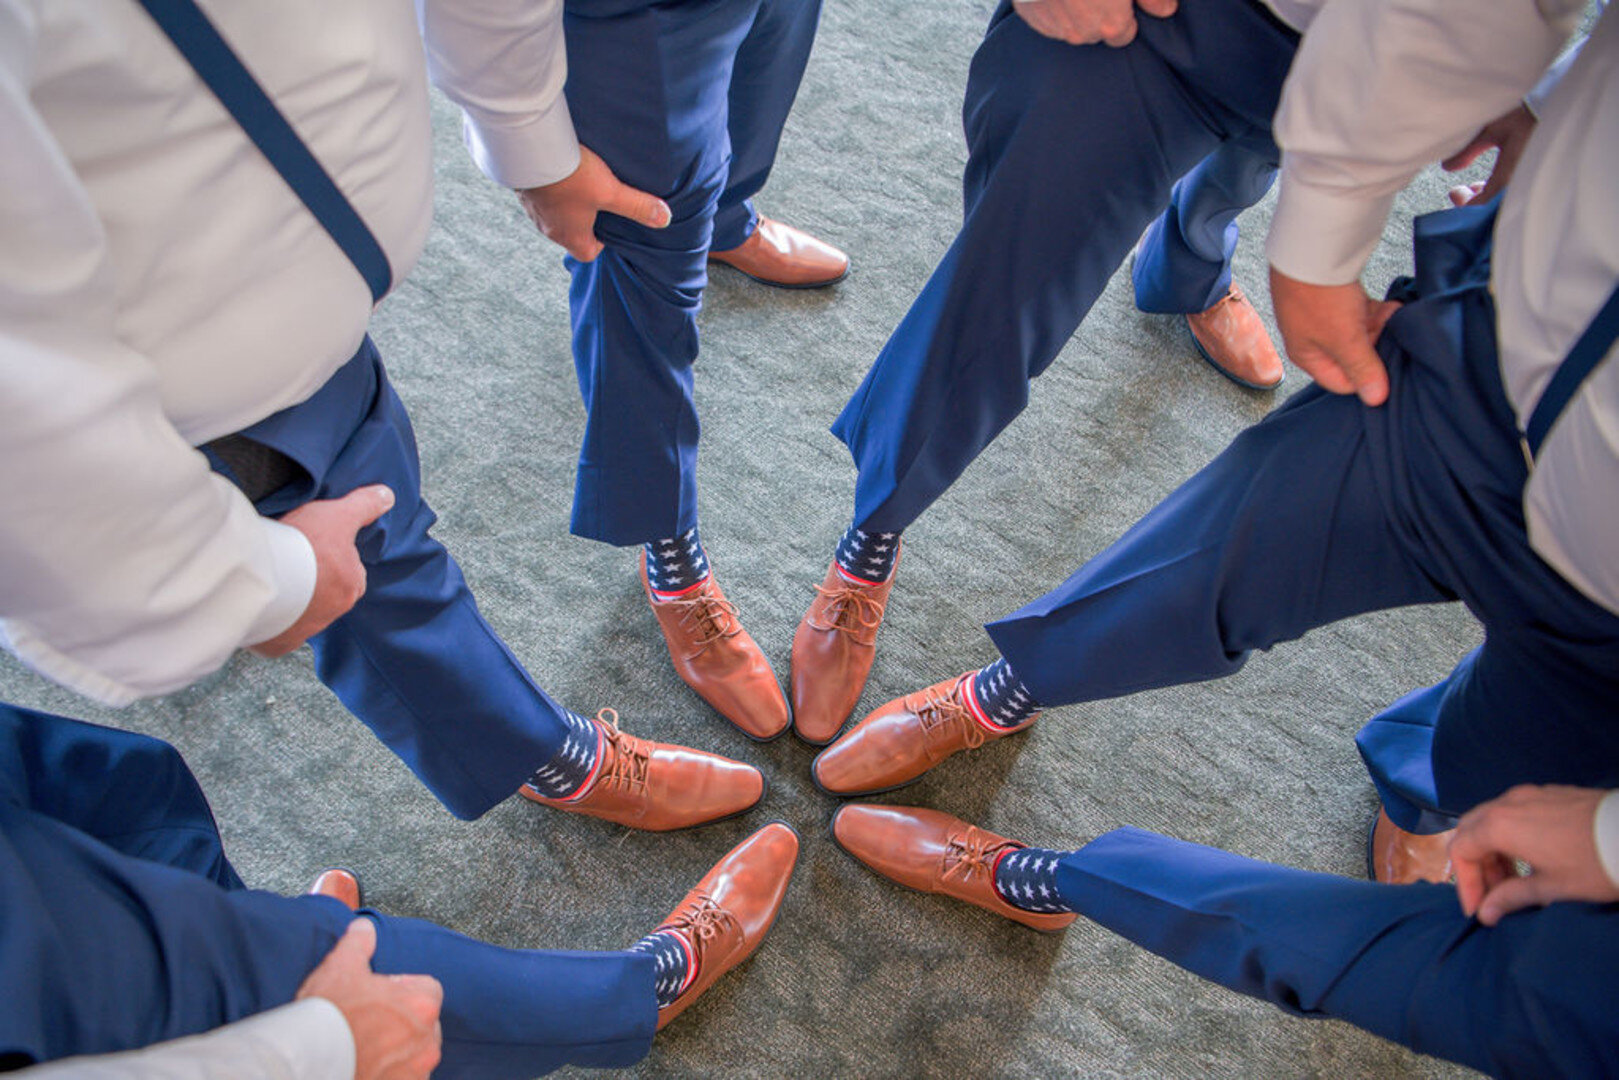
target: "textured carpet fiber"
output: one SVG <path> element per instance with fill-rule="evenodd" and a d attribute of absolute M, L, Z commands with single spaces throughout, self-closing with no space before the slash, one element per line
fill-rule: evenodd
<path fill-rule="evenodd" d="M 475 824 L 454 821 L 313 677 L 306 652 L 276 663 L 243 656 L 187 692 L 118 712 L 93 708 L 4 660 L 0 678 L 7 699 L 155 733 L 181 746 L 211 796 L 232 857 L 250 884 L 292 893 L 334 861 L 362 871 L 372 904 L 513 946 L 618 949 L 646 932 L 726 848 L 771 818 L 791 822 L 805 845 L 779 924 L 758 955 L 658 1039 L 639 1076 L 1439 1076 L 1457 1072 L 1334 1022 L 1303 1022 L 1195 979 L 1087 923 L 1052 938 L 880 881 L 830 843 L 825 827 L 836 803 L 809 783 L 810 750 L 790 737 L 762 748 L 745 740 L 676 680 L 636 579 L 634 555 L 566 535 L 573 466 L 583 422 L 568 346 L 565 275 L 557 252 L 528 228 L 513 198 L 476 174 L 461 148 L 454 111 L 438 99 L 438 220 L 424 259 L 378 314 L 374 335 L 417 425 L 429 498 L 487 616 L 549 692 L 582 713 L 615 706 L 627 730 L 756 762 L 773 784 L 765 805 L 741 819 L 673 836 L 646 835 L 508 800 Z M 853 468 L 826 429 L 960 223 L 961 88 L 991 4 L 832 0 L 763 208 L 850 250 L 854 272 L 831 290 L 784 293 L 717 268 L 707 295 L 699 372 L 702 530 L 723 585 L 785 680 L 790 639 L 851 510 Z M 1403 692 L 1439 679 L 1480 634 L 1464 610 L 1442 606 L 1357 618 L 1258 656 L 1235 678 L 1050 712 L 1030 733 L 954 760 L 887 801 L 937 807 L 1046 847 L 1072 847 L 1115 825 L 1132 824 L 1298 867 L 1354 875 L 1362 868 L 1363 825 L 1375 801 L 1350 740 L 1364 719 Z M 1239 390 L 1198 361 L 1178 320 L 1136 313 L 1122 274 L 1035 390 L 1030 408 L 913 530 L 861 712 L 994 655 L 980 625 L 1055 585 L 1307 378 L 1296 369 L 1273 396 Z M 1438 207 L 1447 180 L 1432 173 L 1407 192 L 1367 280 L 1376 288 L 1406 267 L 1410 213 Z M 1262 206 L 1248 216 L 1237 276 L 1265 308 Z"/>

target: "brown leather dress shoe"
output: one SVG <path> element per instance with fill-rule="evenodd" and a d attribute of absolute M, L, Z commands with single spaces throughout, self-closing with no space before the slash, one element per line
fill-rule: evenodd
<path fill-rule="evenodd" d="M 346 868 L 334 867 L 321 871 L 307 890 L 308 894 L 330 896 L 340 901 L 352 911 L 358 910 L 363 904 L 362 891 L 358 875 Z"/>
<path fill-rule="evenodd" d="M 773 923 L 780 908 L 795 865 L 799 847 L 798 835 L 788 826 L 777 821 L 759 830 L 720 859 L 655 930 L 677 930 L 691 945 L 698 969 L 690 985 L 670 1004 L 659 1010 L 657 1028 L 661 1029 L 691 1005 L 712 984 L 754 952 Z"/>
<path fill-rule="evenodd" d="M 845 253 L 789 225 L 761 216 L 753 233 L 738 247 L 723 251 L 710 251 L 709 259 L 732 267 L 761 283 L 778 287 L 799 289 L 826 286 L 841 280 L 848 274 L 849 260 Z"/>
<path fill-rule="evenodd" d="M 964 699 L 969 672 L 894 700 L 875 710 L 830 747 L 820 753 L 812 764 L 812 777 L 823 790 L 836 795 L 866 795 L 888 790 L 910 783 L 953 754 L 1025 729 L 1040 715 L 1032 716 L 1017 726 L 993 731 L 977 720 Z"/>
<path fill-rule="evenodd" d="M 1448 849 L 1454 829 L 1434 834 L 1414 834 L 1399 828 L 1381 807 L 1370 832 L 1368 851 L 1368 874 L 1374 881 L 1386 884 L 1413 884 L 1419 882 L 1446 883 L 1454 880 Z"/>
<path fill-rule="evenodd" d="M 834 815 L 832 834 L 840 846 L 876 872 L 909 888 L 949 896 L 975 905 L 1035 929 L 1049 932 L 1063 930 L 1078 917 L 1073 913 L 1043 914 L 1024 910 L 1004 901 L 993 886 L 994 865 L 1001 854 L 1027 845 L 978 828 L 952 816 L 931 809 L 848 803 Z"/>
<path fill-rule="evenodd" d="M 1186 320 L 1195 346 L 1200 355 L 1222 375 L 1247 388 L 1264 391 L 1276 388 L 1284 379 L 1285 369 L 1262 319 L 1238 286 L 1233 282 L 1227 295 L 1203 312 L 1187 315 Z"/>
<path fill-rule="evenodd" d="M 765 791 L 765 779 L 753 766 L 686 747 L 640 739 L 618 730 L 616 711 L 603 708 L 594 721 L 603 732 L 602 751 L 595 778 L 583 794 L 559 800 L 542 796 L 526 785 L 519 789 L 524 798 L 559 809 L 579 813 L 646 831 L 669 831 L 711 823 L 740 814 L 758 804 Z"/>
<path fill-rule="evenodd" d="M 766 657 L 737 619 L 736 608 L 725 597 L 712 573 L 704 583 L 674 599 L 664 601 L 653 596 L 647 577 L 644 551 L 640 563 L 640 575 L 648 600 L 660 626 L 677 673 L 703 699 L 755 741 L 768 741 L 785 733 L 790 721 L 787 702 Z"/>
<path fill-rule="evenodd" d="M 794 730 L 800 739 L 814 745 L 824 745 L 835 737 L 858 702 L 874 659 L 876 638 L 894 580 L 894 572 L 883 583 L 856 584 L 841 574 L 835 560 L 795 633 L 792 649 L 790 678 Z"/>

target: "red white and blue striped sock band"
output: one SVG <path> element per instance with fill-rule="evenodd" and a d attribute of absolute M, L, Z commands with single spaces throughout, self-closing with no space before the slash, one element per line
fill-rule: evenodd
<path fill-rule="evenodd" d="M 587 793 L 595 777 L 602 755 L 602 735 L 600 727 L 594 722 L 565 709 L 561 711 L 569 732 L 557 752 L 532 775 L 526 783 L 528 787 L 544 797 L 558 799 L 578 798 Z"/>
<path fill-rule="evenodd" d="M 1005 728 L 1014 727 L 1039 711 L 1041 707 L 1004 658 L 998 658 L 972 676 L 972 702 L 976 716 L 987 726 Z"/>
<path fill-rule="evenodd" d="M 700 538 L 697 526 L 695 526 L 682 535 L 650 542 L 645 545 L 648 583 L 654 594 L 666 599 L 688 592 L 709 578 L 710 568 Z"/>
<path fill-rule="evenodd" d="M 690 945 L 682 935 L 669 930 L 658 930 L 630 946 L 628 951 L 648 953 L 653 956 L 655 964 L 655 978 L 654 989 L 658 1007 L 662 1008 L 671 1004 L 690 984 L 696 973 L 696 966 Z"/>

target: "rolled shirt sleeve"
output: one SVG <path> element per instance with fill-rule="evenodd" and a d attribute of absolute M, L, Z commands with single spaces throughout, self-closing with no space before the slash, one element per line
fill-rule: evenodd
<path fill-rule="evenodd" d="M 1380 237 L 1395 195 L 1424 167 L 1457 151 L 1486 123 L 1512 109 L 1536 83 L 1576 25 L 1583 6 L 1580 0 L 1503 0 L 1482 4 L 1469 0 L 1328 0 L 1311 21 L 1285 87 L 1274 128 L 1283 153 L 1279 195 L 1267 243 L 1269 263 L 1285 275 L 1313 285 L 1339 285 L 1357 280 Z"/>
<path fill-rule="evenodd" d="M 313 551 L 299 532 L 265 519 L 178 434 L 164 413 L 155 366 L 113 332 L 116 295 L 105 231 L 87 191 L 29 99 L 34 28 L 24 7 L 0 1 L 0 201 L 0 609 L 0 639 L 25 662 L 51 678 L 110 705 L 176 689 L 219 667 L 236 648 L 275 636 L 306 608 L 316 579 Z"/>
<path fill-rule="evenodd" d="M 465 141 L 478 167 L 496 182 L 518 190 L 565 180 L 579 165 L 579 148 L 564 94 L 567 64 L 562 22 L 562 0 L 477 0 L 453 3 L 442 0 L 417 0 L 417 10 L 426 47 L 430 79 L 463 110 Z"/>
<path fill-rule="evenodd" d="M 152 1045 L 144 1049 L 115 1054 L 67 1058 L 23 1070 L 16 1075 L 33 1080 L 53 1080 L 57 1078 L 83 1080 L 203 1080 L 226 1075 L 241 1080 L 348 1080 L 354 1076 L 356 1055 L 352 1034 L 339 1008 L 323 998 L 311 997 L 237 1021 L 203 1034 Z"/>

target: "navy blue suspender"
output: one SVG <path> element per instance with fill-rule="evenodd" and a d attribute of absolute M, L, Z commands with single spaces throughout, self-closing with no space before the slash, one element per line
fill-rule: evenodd
<path fill-rule="evenodd" d="M 380 301 L 392 284 L 392 271 L 381 245 L 317 159 L 193 0 L 139 0 L 142 6 L 355 266 L 370 288 L 374 302 Z"/>
<path fill-rule="evenodd" d="M 1524 432 L 1524 442 L 1531 460 L 1538 452 L 1548 432 L 1589 375 L 1593 372 L 1619 336 L 1619 287 L 1616 287 L 1555 373 L 1537 403 Z"/>

